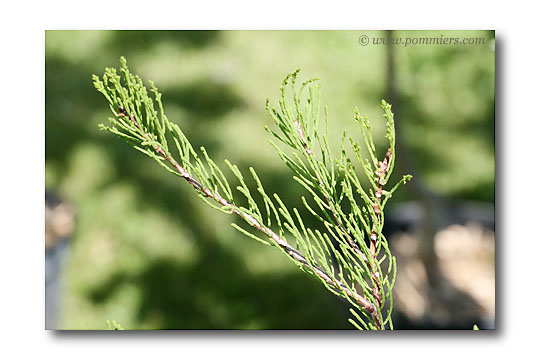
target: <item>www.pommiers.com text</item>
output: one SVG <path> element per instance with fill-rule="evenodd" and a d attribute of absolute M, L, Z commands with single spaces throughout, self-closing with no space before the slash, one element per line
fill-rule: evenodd
<path fill-rule="evenodd" d="M 394 37 L 390 38 L 384 37 L 370 37 L 366 35 L 362 35 L 357 39 L 361 46 L 372 45 L 385 45 L 389 44 L 407 47 L 407 46 L 424 45 L 483 45 L 487 43 L 486 39 L 482 37 L 466 37 L 462 38 L 458 37 L 446 37 L 442 35 L 438 37 Z"/>

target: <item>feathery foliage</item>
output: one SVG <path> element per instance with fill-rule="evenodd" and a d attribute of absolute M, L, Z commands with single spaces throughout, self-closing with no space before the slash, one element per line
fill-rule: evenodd
<path fill-rule="evenodd" d="M 131 73 L 123 56 L 119 75 L 115 68 L 107 68 L 103 78 L 93 75 L 94 87 L 106 97 L 114 117 L 109 118 L 111 126 L 99 125 L 104 129 L 124 139 L 136 149 L 156 160 L 163 168 L 191 184 L 202 200 L 214 208 L 225 213 L 238 215 L 254 230 L 248 231 L 237 225 L 231 225 L 243 234 L 267 245 L 275 246 L 307 273 L 315 277 L 331 292 L 346 299 L 351 305 L 351 323 L 359 329 L 377 330 L 392 329 L 392 290 L 396 276 L 396 261 L 382 232 L 385 204 L 400 185 L 412 177 L 407 175 L 388 191 L 384 189 L 394 167 L 395 159 L 395 139 L 394 120 L 390 105 L 382 100 L 382 107 L 387 124 L 388 150 L 384 159 L 378 161 L 368 119 L 355 110 L 354 118 L 358 124 L 368 158 L 362 157 L 360 144 L 344 132 L 339 156 L 335 157 L 330 151 L 328 133 L 329 120 L 326 108 L 322 119 L 320 85 L 316 78 L 297 84 L 299 69 L 287 76 L 281 85 L 281 97 L 276 108 L 267 100 L 266 107 L 275 124 L 274 128 L 265 128 L 277 141 L 271 143 L 284 163 L 293 173 L 293 177 L 310 195 L 301 198 L 304 206 L 320 222 L 317 228 L 307 228 L 297 208 L 289 209 L 277 194 L 268 194 L 254 169 L 250 167 L 250 174 L 258 188 L 250 190 L 240 169 L 226 159 L 225 164 L 240 185 L 235 188 L 240 194 L 233 193 L 230 180 L 202 146 L 197 152 L 178 125 L 168 120 L 161 101 L 161 94 L 151 81 L 149 92 L 140 77 Z M 351 151 L 368 180 L 369 188 L 364 190 L 350 155 Z M 248 204 L 241 207 L 240 202 Z"/>

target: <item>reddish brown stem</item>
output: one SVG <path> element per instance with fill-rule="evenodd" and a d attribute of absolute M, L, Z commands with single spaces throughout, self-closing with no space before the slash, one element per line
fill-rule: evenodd
<path fill-rule="evenodd" d="M 392 150 L 388 149 L 387 153 L 383 161 L 379 161 L 379 167 L 374 173 L 379 177 L 378 182 L 378 188 L 375 194 L 375 198 L 374 209 L 376 216 L 373 221 L 372 226 L 372 231 L 370 235 L 370 253 L 374 264 L 371 268 L 372 272 L 372 277 L 375 281 L 375 285 L 373 289 L 373 293 L 377 301 L 379 308 L 382 304 L 381 294 L 380 296 L 381 288 L 379 280 L 379 274 L 375 265 L 376 260 L 376 253 L 378 234 L 376 230 L 376 226 L 381 220 L 381 213 L 380 209 L 383 187 L 385 184 L 385 179 L 392 154 Z"/>

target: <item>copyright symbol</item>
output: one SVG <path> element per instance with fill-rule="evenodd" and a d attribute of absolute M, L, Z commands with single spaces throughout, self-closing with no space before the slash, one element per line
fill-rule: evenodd
<path fill-rule="evenodd" d="M 361 35 L 358 39 L 359 44 L 363 46 L 366 46 L 369 42 L 369 37 L 366 35 Z"/>

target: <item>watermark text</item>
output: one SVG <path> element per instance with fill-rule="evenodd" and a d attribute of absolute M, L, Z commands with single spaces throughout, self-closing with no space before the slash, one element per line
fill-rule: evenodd
<path fill-rule="evenodd" d="M 385 45 L 389 44 L 406 47 L 408 46 L 429 45 L 483 45 L 487 43 L 486 39 L 482 37 L 448 37 L 443 35 L 431 37 L 417 36 L 419 37 L 393 37 L 389 38 L 385 37 L 370 37 L 366 35 L 360 35 L 358 39 L 359 44 L 363 46 L 370 45 Z"/>

